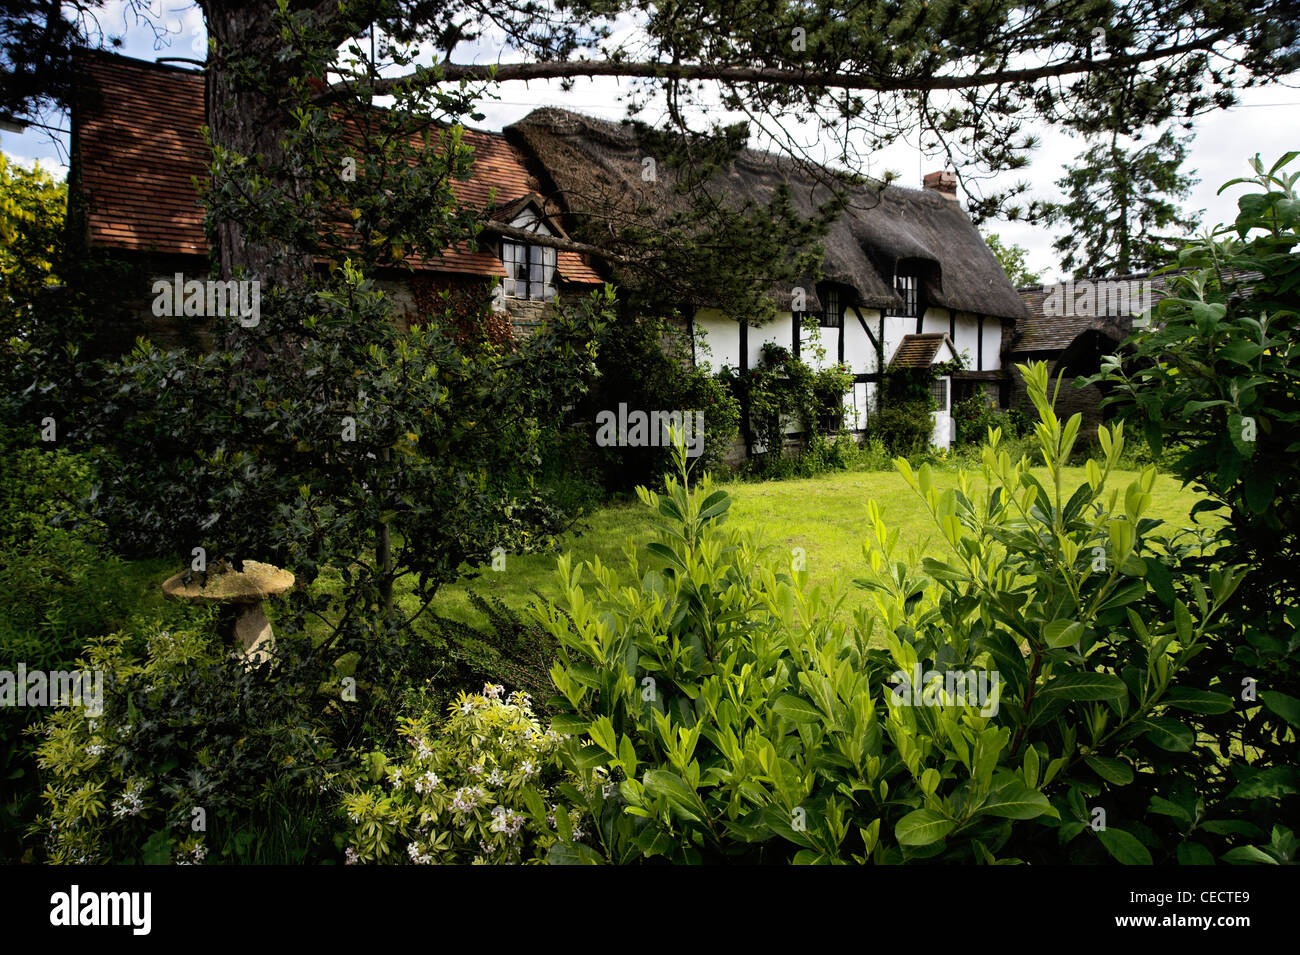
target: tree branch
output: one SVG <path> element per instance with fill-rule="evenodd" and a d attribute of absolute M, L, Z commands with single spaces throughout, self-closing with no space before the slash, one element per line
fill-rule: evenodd
<path fill-rule="evenodd" d="M 884 80 L 867 74 L 697 63 L 627 62 L 588 60 L 501 64 L 467 64 L 445 63 L 433 68 L 421 68 L 412 73 L 362 84 L 370 94 L 383 95 L 406 85 L 417 87 L 464 81 L 502 82 L 589 77 L 615 77 L 690 80 L 715 80 L 738 83 L 839 88 L 882 92 L 932 90 L 954 90 L 1028 82 L 1075 74 L 1115 70 L 1190 53 L 1211 51 L 1216 43 L 1228 38 L 1232 32 L 1226 29 L 1186 43 L 1097 60 L 1075 59 L 1039 67 L 952 76 L 902 75 Z M 353 91 L 348 83 L 335 83 L 321 91 L 316 98 L 320 102 L 331 101 Z"/>

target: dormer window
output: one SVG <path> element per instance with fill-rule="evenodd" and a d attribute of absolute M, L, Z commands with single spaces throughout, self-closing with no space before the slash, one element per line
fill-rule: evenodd
<path fill-rule="evenodd" d="M 891 314 L 902 317 L 917 317 L 919 308 L 918 287 L 918 277 L 913 274 L 899 273 L 895 274 L 894 289 L 902 300 L 902 306 Z"/>
<path fill-rule="evenodd" d="M 820 326 L 824 328 L 839 328 L 842 318 L 842 309 L 840 303 L 840 295 L 838 289 L 830 287 L 823 290 L 819 296 L 822 302 L 823 308 L 820 314 Z"/>
<path fill-rule="evenodd" d="M 554 248 L 506 240 L 502 244 L 502 259 L 506 274 L 503 285 L 506 296 L 510 298 L 545 301 L 555 298 L 556 252 Z"/>
<path fill-rule="evenodd" d="M 539 301 L 551 301 L 556 295 L 557 250 L 551 247 L 505 238 L 501 245 L 501 258 L 505 273 L 503 284 L 504 292 L 508 298 Z M 546 225 L 532 203 L 509 223 L 516 228 L 528 230 L 541 235 L 554 236 L 555 232 Z"/>

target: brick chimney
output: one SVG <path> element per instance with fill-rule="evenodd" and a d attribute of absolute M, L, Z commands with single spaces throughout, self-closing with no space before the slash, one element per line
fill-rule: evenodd
<path fill-rule="evenodd" d="M 957 182 L 955 173 L 948 171 L 936 171 L 923 176 L 923 188 L 927 190 L 933 190 L 954 201 L 958 201 L 957 190 Z"/>

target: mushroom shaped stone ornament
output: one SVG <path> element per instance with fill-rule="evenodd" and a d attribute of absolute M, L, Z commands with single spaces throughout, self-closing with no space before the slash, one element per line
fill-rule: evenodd
<path fill-rule="evenodd" d="M 243 561 L 241 571 L 236 571 L 223 564 L 202 583 L 198 575 L 183 571 L 167 579 L 162 585 L 163 592 L 170 597 L 183 600 L 206 601 L 221 605 L 222 619 L 219 625 L 222 635 L 233 639 L 240 646 L 245 660 L 254 663 L 264 662 L 274 645 L 272 629 L 261 603 L 265 599 L 282 594 L 291 589 L 295 581 L 293 573 L 274 566 L 254 561 Z"/>

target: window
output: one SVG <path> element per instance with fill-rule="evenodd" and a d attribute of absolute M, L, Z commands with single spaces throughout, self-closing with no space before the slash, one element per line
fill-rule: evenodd
<path fill-rule="evenodd" d="M 931 382 L 930 388 L 931 394 L 936 403 L 937 410 L 940 412 L 945 412 L 949 410 L 948 399 L 948 386 L 949 382 L 947 378 L 941 378 Z"/>
<path fill-rule="evenodd" d="M 556 252 L 554 248 L 507 241 L 502 243 L 502 259 L 506 274 L 504 285 L 505 295 L 511 298 L 548 301 L 555 297 Z"/>
<path fill-rule="evenodd" d="M 895 289 L 897 293 L 903 300 L 902 308 L 892 314 L 905 317 L 916 317 L 918 313 L 918 281 L 916 275 L 895 274 Z"/>
<path fill-rule="evenodd" d="M 823 290 L 820 296 L 823 306 L 823 310 L 820 316 L 820 326 L 824 328 L 839 328 L 842 315 L 838 290 L 833 287 Z"/>

